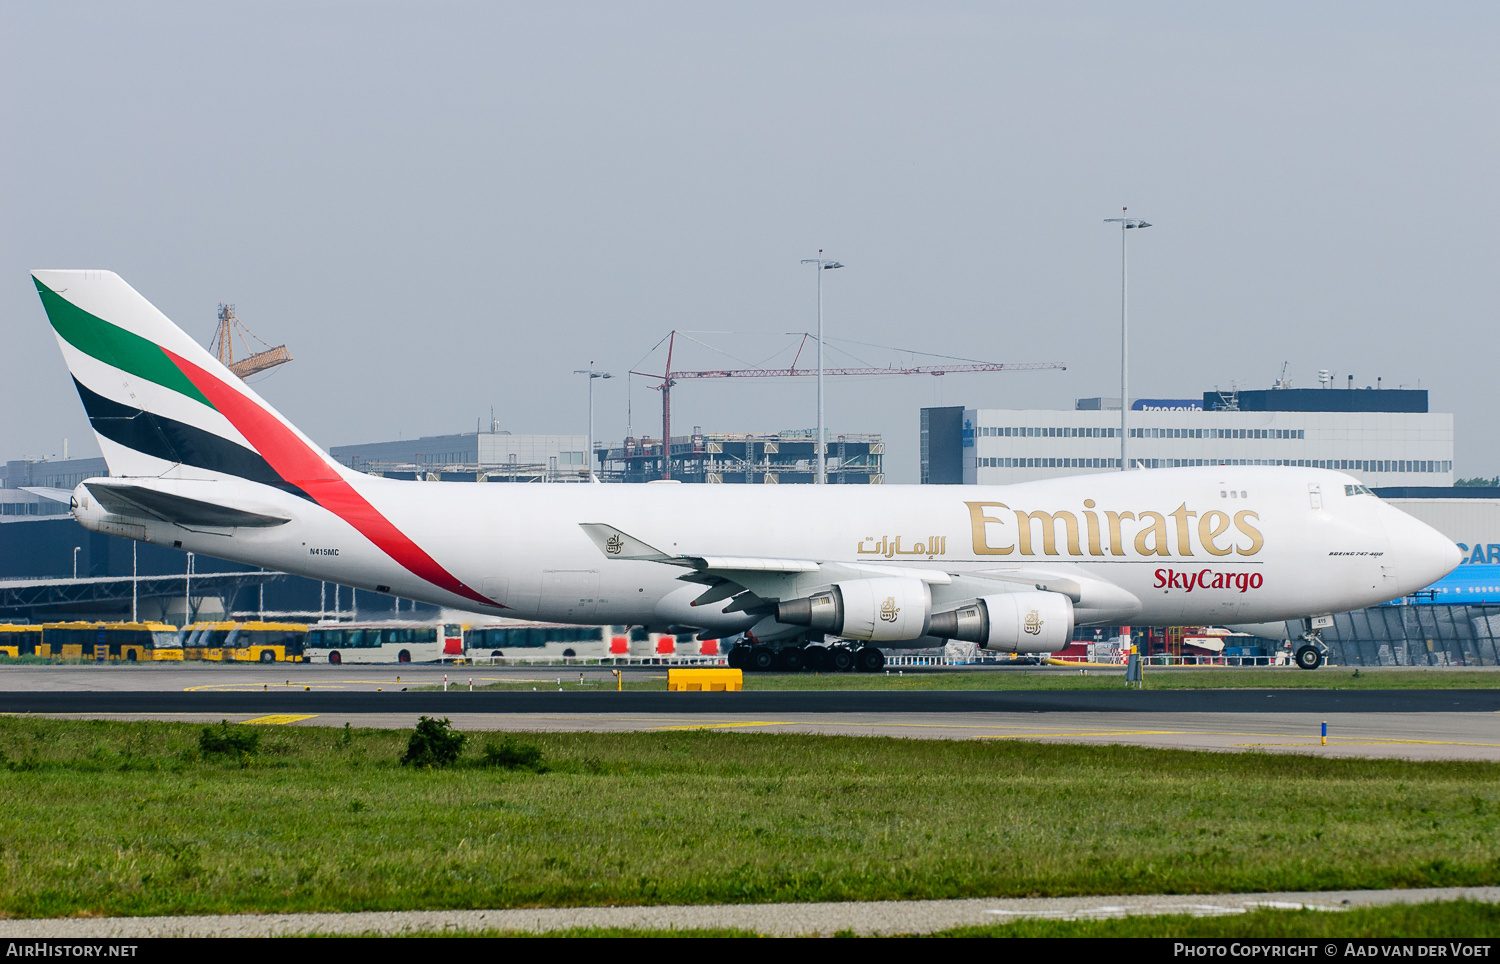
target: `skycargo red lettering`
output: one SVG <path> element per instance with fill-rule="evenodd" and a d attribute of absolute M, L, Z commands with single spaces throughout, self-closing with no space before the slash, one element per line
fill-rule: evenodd
<path fill-rule="evenodd" d="M 1163 568 L 1155 570 L 1155 589 L 1181 589 L 1189 593 L 1196 589 L 1209 589 L 1232 590 L 1241 593 L 1262 588 L 1264 581 L 1263 574 L 1256 572 L 1222 572 L 1207 568 L 1194 572 Z"/>

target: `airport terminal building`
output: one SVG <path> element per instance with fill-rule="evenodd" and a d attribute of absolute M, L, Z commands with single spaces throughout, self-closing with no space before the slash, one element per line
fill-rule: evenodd
<path fill-rule="evenodd" d="M 1453 481 L 1453 415 L 1429 412 L 1426 390 L 1332 389 L 1274 389 L 1231 393 L 1208 392 L 1194 399 L 1136 399 L 1129 415 L 1128 455 L 1133 465 L 1148 468 L 1214 465 L 1286 465 L 1336 469 L 1352 473 L 1368 486 L 1450 486 Z M 1117 399 L 1079 399 L 1073 410 L 1013 410 L 957 407 L 925 408 L 921 411 L 921 481 L 926 484 L 1003 484 L 1120 469 L 1120 415 Z"/>

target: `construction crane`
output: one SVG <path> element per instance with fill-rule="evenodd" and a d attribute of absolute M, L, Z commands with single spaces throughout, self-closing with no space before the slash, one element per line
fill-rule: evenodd
<path fill-rule="evenodd" d="M 671 406 L 670 399 L 672 387 L 679 381 L 695 379 L 750 378 L 774 378 L 818 375 L 817 368 L 797 367 L 802 352 L 813 336 L 805 332 L 789 368 L 760 368 L 675 371 L 671 368 L 677 330 L 673 330 L 668 334 L 665 373 L 651 373 L 631 370 L 631 374 L 661 379 L 661 383 L 650 387 L 662 393 L 662 478 L 671 478 L 670 445 Z M 883 367 L 823 367 L 824 376 L 888 375 L 909 375 L 924 374 L 938 376 L 954 373 L 1065 370 L 1067 365 L 1058 362 L 1008 363 L 965 362 L 957 364 L 920 366 L 906 365 Z"/>
<path fill-rule="evenodd" d="M 293 360 L 286 345 L 271 346 L 252 332 L 237 318 L 233 305 L 220 303 L 218 307 L 218 327 L 208 349 L 231 371 L 243 379 L 252 374 L 270 369 Z M 247 353 L 235 361 L 233 342 L 236 334 Z M 251 352 L 246 338 L 247 333 L 266 347 L 262 350 Z"/>

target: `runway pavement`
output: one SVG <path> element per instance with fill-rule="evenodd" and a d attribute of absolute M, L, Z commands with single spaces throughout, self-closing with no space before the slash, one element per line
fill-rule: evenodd
<path fill-rule="evenodd" d="M 419 715 L 442 715 L 462 729 L 607 732 L 709 729 L 740 732 L 829 734 L 933 739 L 1030 740 L 1207 750 L 1440 759 L 1500 760 L 1500 690 L 1367 690 L 991 691 L 759 691 L 705 694 L 608 690 L 614 676 L 596 667 L 570 671 L 554 668 L 203 665 L 167 666 L 17 666 L 0 668 L 0 711 L 63 717 L 253 722 L 270 725 L 410 728 Z M 471 676 L 477 686 L 492 680 L 534 683 L 535 691 L 468 691 Z M 666 675 L 661 666 L 628 669 L 629 679 Z M 441 685 L 446 674 L 451 690 L 416 692 L 411 687 Z M 1326 746 L 1319 735 L 1322 722 L 1330 724 Z"/>

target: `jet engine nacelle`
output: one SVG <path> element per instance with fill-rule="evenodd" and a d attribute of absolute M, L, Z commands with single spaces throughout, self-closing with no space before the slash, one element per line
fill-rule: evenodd
<path fill-rule="evenodd" d="M 974 642 L 984 649 L 1016 653 L 1054 652 L 1069 646 L 1074 625 L 1072 599 L 1059 593 L 1045 592 L 1020 592 L 985 596 L 957 610 L 932 615 L 928 633 L 938 637 Z"/>
<path fill-rule="evenodd" d="M 931 591 L 926 583 L 918 579 L 894 577 L 881 577 L 836 583 L 830 590 L 797 599 L 778 602 L 776 616 L 778 623 L 806 626 L 815 631 L 853 639 L 877 642 L 917 639 L 926 634 L 931 610 Z"/>

